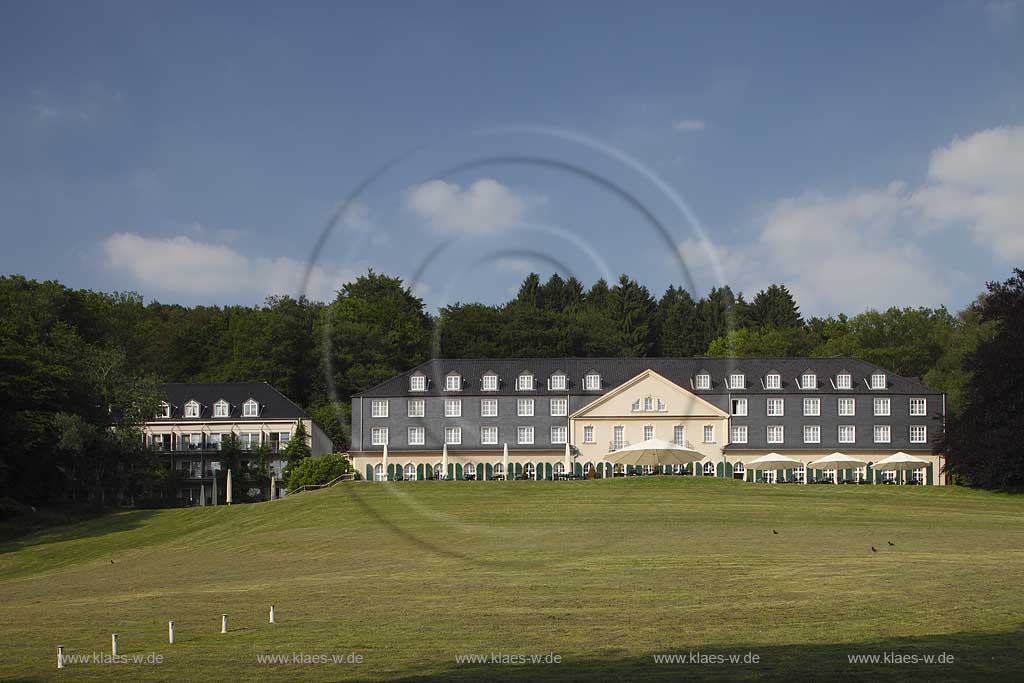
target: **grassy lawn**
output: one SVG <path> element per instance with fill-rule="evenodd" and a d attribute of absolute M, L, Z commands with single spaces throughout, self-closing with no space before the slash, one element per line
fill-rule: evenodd
<path fill-rule="evenodd" d="M 1024 667 L 1024 497 L 938 487 L 771 486 L 710 479 L 652 477 L 576 482 L 485 482 L 355 483 L 259 505 L 116 514 L 8 541 L 0 549 L 0 680 L 149 681 L 180 680 L 513 680 L 716 679 L 1018 680 Z M 119 632 L 122 655 L 162 654 L 160 665 L 77 663 L 55 670 L 55 645 L 64 645 L 69 655 L 109 653 L 110 633 Z M 758 655 L 757 664 L 658 664 L 653 655 L 688 653 Z M 848 664 L 847 654 L 954 655 L 953 664 Z M 457 655 L 560 655 L 561 664 L 458 664 Z M 260 664 L 257 655 L 361 655 L 360 664 Z M 176 621 L 177 643 L 166 644 L 167 620 Z M 220 635 L 220 614 L 230 614 L 231 632 Z M 277 625 L 266 623 L 269 604 L 277 605 Z"/>

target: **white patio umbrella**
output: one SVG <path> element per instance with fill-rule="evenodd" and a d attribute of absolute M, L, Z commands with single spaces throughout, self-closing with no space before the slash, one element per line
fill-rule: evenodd
<path fill-rule="evenodd" d="M 925 468 L 930 464 L 927 460 L 902 452 L 898 452 L 873 464 L 872 469 L 881 471 L 915 470 Z"/>
<path fill-rule="evenodd" d="M 793 458 L 772 452 L 755 459 L 745 464 L 745 470 L 782 470 L 804 466 L 802 462 Z"/>
<path fill-rule="evenodd" d="M 442 478 L 447 478 L 448 466 L 448 451 L 446 442 L 443 446 L 442 457 Z"/>
<path fill-rule="evenodd" d="M 383 447 L 382 463 L 383 473 L 385 480 L 389 479 L 388 478 L 388 447 L 386 442 Z"/>
<path fill-rule="evenodd" d="M 565 474 L 567 475 L 572 474 L 572 460 L 571 456 L 570 447 L 568 443 L 566 443 L 565 450 Z"/>
<path fill-rule="evenodd" d="M 662 465 L 685 465 L 703 460 L 706 456 L 698 451 L 673 443 L 658 439 L 650 439 L 645 441 L 618 449 L 604 457 L 605 461 L 613 464 L 653 466 Z"/>
<path fill-rule="evenodd" d="M 502 460 L 504 476 L 506 481 L 511 480 L 509 469 L 509 456 L 508 445 L 506 441 L 503 446 L 503 451 Z"/>
<path fill-rule="evenodd" d="M 833 469 L 837 470 L 849 468 L 857 468 L 866 467 L 868 463 L 854 456 L 848 455 L 839 452 L 835 452 L 810 463 L 807 467 L 817 469 Z M 833 483 L 838 484 L 838 473 Z M 810 477 L 805 477 L 805 481 L 809 478 Z"/>
<path fill-rule="evenodd" d="M 232 502 L 232 492 L 233 494 L 232 485 L 232 476 L 231 469 L 228 467 L 226 477 L 226 503 L 231 506 Z"/>

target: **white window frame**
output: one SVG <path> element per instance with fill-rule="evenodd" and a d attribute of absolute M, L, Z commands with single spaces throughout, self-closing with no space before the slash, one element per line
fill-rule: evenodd
<path fill-rule="evenodd" d="M 785 434 L 784 425 L 768 425 L 766 429 L 766 442 L 769 444 L 780 444 L 784 443 Z"/>
<path fill-rule="evenodd" d="M 766 417 L 784 417 L 785 412 L 784 405 L 785 403 L 783 398 L 768 398 L 766 401 Z M 773 412 L 773 406 L 777 406 L 777 412 Z"/>
<path fill-rule="evenodd" d="M 459 374 L 448 374 L 445 379 L 445 391 L 451 391 L 458 392 L 462 390 L 462 376 Z"/>
<path fill-rule="evenodd" d="M 738 444 L 744 444 L 748 443 L 748 429 L 747 425 L 732 425 L 730 435 L 731 443 Z"/>
<path fill-rule="evenodd" d="M 856 443 L 856 425 L 838 425 L 837 442 L 841 444 L 851 444 Z"/>
<path fill-rule="evenodd" d="M 820 416 L 820 405 L 821 399 L 817 397 L 805 397 L 802 402 L 803 406 L 803 416 Z M 809 410 L 809 406 L 813 407 Z"/>
<path fill-rule="evenodd" d="M 872 373 L 870 380 L 870 386 L 872 390 L 883 390 L 887 388 L 887 376 L 883 373 Z"/>
<path fill-rule="evenodd" d="M 703 430 L 703 443 L 715 443 L 715 425 L 704 425 Z"/>
<path fill-rule="evenodd" d="M 927 398 L 909 398 L 909 416 L 921 417 L 927 415 Z"/>
<path fill-rule="evenodd" d="M 170 418 L 171 414 L 171 407 L 168 402 L 162 401 L 160 404 L 161 411 L 157 413 L 156 417 L 163 419 Z"/>
<path fill-rule="evenodd" d="M 489 373 L 482 376 L 481 383 L 481 391 L 498 391 L 498 375 L 491 373 Z"/>
<path fill-rule="evenodd" d="M 873 443 L 891 443 L 891 425 L 874 425 L 873 430 Z M 879 437 L 883 435 L 883 439 Z"/>
<path fill-rule="evenodd" d="M 766 375 L 765 380 L 765 388 L 771 390 L 776 390 L 781 389 L 781 375 L 777 373 L 774 373 Z"/>
<path fill-rule="evenodd" d="M 911 425 L 910 428 L 909 435 L 910 443 L 917 444 L 928 443 L 927 430 L 927 425 Z"/>
<path fill-rule="evenodd" d="M 734 398 L 730 404 L 730 408 L 734 416 L 748 416 L 748 400 L 745 396 L 741 398 Z"/>
<path fill-rule="evenodd" d="M 550 377 L 549 382 L 549 389 L 555 391 L 565 391 L 567 384 L 567 379 L 565 374 L 557 373 Z"/>
<path fill-rule="evenodd" d="M 567 427 L 563 425 L 555 425 L 550 427 L 550 439 L 552 444 L 563 445 L 567 443 L 568 436 L 567 431 Z"/>
<path fill-rule="evenodd" d="M 374 468 L 374 480 L 379 482 L 382 481 L 386 481 L 387 475 L 385 471 L 382 463 L 377 463 Z"/>
<path fill-rule="evenodd" d="M 517 426 L 517 445 L 534 445 L 534 426 Z"/>
<path fill-rule="evenodd" d="M 715 468 L 715 464 L 712 462 L 705 462 L 702 467 L 703 475 L 712 477 L 716 476 Z"/>
<path fill-rule="evenodd" d="M 201 406 L 196 400 L 189 400 L 184 406 L 183 416 L 186 418 L 197 418 L 201 416 Z"/>
<path fill-rule="evenodd" d="M 423 418 L 425 415 L 425 399 L 407 399 L 407 417 L 412 418 Z"/>
<path fill-rule="evenodd" d="M 673 442 L 677 445 L 685 445 L 686 439 L 685 425 L 674 425 L 673 430 Z"/>
<path fill-rule="evenodd" d="M 259 413 L 259 403 L 254 399 L 249 398 L 243 405 L 243 417 L 258 417 Z"/>
<path fill-rule="evenodd" d="M 408 446 L 418 445 L 420 446 L 425 445 L 425 428 L 414 426 L 408 428 L 407 434 Z"/>
<path fill-rule="evenodd" d="M 843 417 L 856 416 L 856 400 L 852 397 L 840 397 L 837 401 L 837 415 Z M 844 406 L 849 406 L 849 412 L 844 412 Z"/>
<path fill-rule="evenodd" d="M 403 469 L 403 479 L 410 481 L 416 481 L 416 466 L 412 463 L 407 463 Z"/>
<path fill-rule="evenodd" d="M 466 480 L 476 480 L 476 466 L 473 462 L 468 462 L 463 465 L 463 478 Z"/>
<path fill-rule="evenodd" d="M 497 445 L 499 434 L 497 426 L 489 425 L 481 426 L 481 445 Z"/>
<path fill-rule="evenodd" d="M 535 379 L 533 374 L 529 373 L 523 373 L 518 376 L 516 382 L 516 389 L 520 391 L 534 391 Z"/>
<path fill-rule="evenodd" d="M 817 377 L 816 373 L 804 373 L 801 377 L 801 389 L 806 390 L 817 389 Z"/>
<path fill-rule="evenodd" d="M 702 373 L 695 376 L 695 388 L 698 390 L 709 390 L 711 387 L 711 379 L 710 375 L 706 373 Z"/>
<path fill-rule="evenodd" d="M 498 417 L 498 400 L 494 398 L 492 399 L 481 399 L 480 406 L 480 417 Z"/>
<path fill-rule="evenodd" d="M 803 425 L 803 443 L 808 444 L 817 444 L 821 442 L 821 430 L 820 425 Z"/>
<path fill-rule="evenodd" d="M 891 416 L 891 401 L 889 397 L 874 397 L 872 402 L 873 404 L 873 416 Z"/>
<path fill-rule="evenodd" d="M 641 412 L 641 405 L 642 401 L 638 397 L 631 405 L 631 412 Z"/>
<path fill-rule="evenodd" d="M 836 376 L 836 388 L 844 390 L 852 389 L 852 375 L 848 373 L 841 373 Z"/>
<path fill-rule="evenodd" d="M 583 428 L 583 443 L 590 444 L 595 443 L 595 433 L 593 425 L 585 425 Z"/>
<path fill-rule="evenodd" d="M 426 391 L 426 375 L 414 375 L 409 377 L 410 383 L 410 391 L 417 392 Z"/>
<path fill-rule="evenodd" d="M 218 418 L 230 417 L 230 406 L 226 400 L 219 400 L 213 404 L 213 417 Z"/>
<path fill-rule="evenodd" d="M 550 398 L 549 412 L 551 417 L 563 417 L 568 416 L 568 398 Z M 560 407 L 556 410 L 556 406 Z"/>
<path fill-rule="evenodd" d="M 656 404 L 655 410 L 658 412 L 667 412 L 667 406 L 665 402 L 660 398 L 656 398 L 655 404 Z"/>
<path fill-rule="evenodd" d="M 449 425 L 445 427 L 445 445 L 462 445 L 462 430 L 460 426 Z"/>
<path fill-rule="evenodd" d="M 647 440 L 655 438 L 655 429 L 654 425 L 650 424 L 643 425 L 643 440 Z M 650 436 L 647 434 L 650 433 Z"/>
<path fill-rule="evenodd" d="M 373 427 L 371 430 L 371 445 L 376 446 L 388 445 L 388 427 Z"/>
<path fill-rule="evenodd" d="M 458 418 L 462 417 L 462 399 L 445 399 L 444 404 L 444 414 L 445 418 Z"/>
<path fill-rule="evenodd" d="M 600 374 L 594 373 L 588 373 L 585 377 L 585 389 L 589 391 L 600 390 L 601 386 L 601 378 Z"/>
<path fill-rule="evenodd" d="M 730 375 L 729 382 L 729 388 L 733 390 L 740 390 L 745 389 L 745 375 L 741 373 L 734 373 Z"/>
<path fill-rule="evenodd" d="M 517 400 L 517 417 L 533 417 L 535 414 L 535 410 L 534 399 L 530 398 L 521 398 Z"/>
<path fill-rule="evenodd" d="M 389 418 L 389 401 L 386 399 L 375 399 L 371 401 L 371 418 Z"/>
<path fill-rule="evenodd" d="M 625 433 L 625 429 L 623 425 L 614 425 L 612 432 L 612 446 L 616 449 L 622 448 L 626 444 Z"/>
<path fill-rule="evenodd" d="M 644 412 L 653 412 L 654 408 L 654 400 L 652 396 L 646 396 L 643 400 L 643 408 Z"/>

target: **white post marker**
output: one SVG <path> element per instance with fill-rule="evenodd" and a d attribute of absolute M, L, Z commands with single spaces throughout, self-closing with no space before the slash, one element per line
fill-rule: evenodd
<path fill-rule="evenodd" d="M 65 665 L 64 660 L 64 646 L 57 646 L 57 668 L 60 669 L 64 668 Z"/>
<path fill-rule="evenodd" d="M 222 614 L 222 620 L 221 633 L 228 633 L 228 614 Z"/>
<path fill-rule="evenodd" d="M 174 630 L 174 621 L 168 621 L 168 632 L 169 644 L 174 644 L 175 635 Z"/>
<path fill-rule="evenodd" d="M 269 612 L 269 622 L 270 624 L 274 624 L 276 623 L 275 616 L 275 606 L 271 604 Z"/>
<path fill-rule="evenodd" d="M 115 658 L 118 654 L 118 634 L 114 632 L 111 636 L 111 648 L 112 654 Z"/>

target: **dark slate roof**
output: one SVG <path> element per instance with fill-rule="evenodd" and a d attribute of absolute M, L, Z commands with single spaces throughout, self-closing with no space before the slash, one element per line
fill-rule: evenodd
<path fill-rule="evenodd" d="M 916 379 L 900 377 L 871 363 L 853 357 L 733 358 L 694 357 L 690 358 L 586 358 L 436 359 L 428 361 L 355 396 L 438 396 L 454 393 L 444 391 L 444 376 L 453 371 L 461 373 L 464 378 L 462 394 L 508 395 L 566 393 L 565 391 L 548 392 L 547 379 L 558 370 L 567 373 L 568 393 L 600 395 L 650 369 L 688 390 L 693 390 L 693 377 L 704 369 L 711 375 L 711 389 L 694 391 L 699 394 L 728 394 L 727 377 L 734 372 L 745 374 L 747 386 L 743 393 L 779 393 L 780 390 L 764 390 L 763 379 L 770 371 L 777 371 L 781 376 L 781 392 L 814 394 L 870 391 L 865 383 L 875 371 L 885 372 L 888 387 L 875 393 L 902 394 L 940 394 Z M 535 392 L 515 391 L 515 378 L 526 370 L 535 373 Z M 481 378 L 490 369 L 500 375 L 498 392 L 481 392 Z M 818 374 L 818 389 L 801 391 L 798 378 L 809 368 Z M 416 372 L 428 376 L 428 387 L 426 392 L 410 392 L 408 377 Z M 601 391 L 584 391 L 583 378 L 591 369 L 601 374 Z M 834 390 L 834 376 L 845 370 L 852 374 L 852 390 Z"/>
<path fill-rule="evenodd" d="M 171 419 L 176 420 L 196 419 L 206 421 L 213 419 L 236 420 L 242 419 L 250 420 L 255 418 L 242 418 L 242 404 L 251 397 L 259 403 L 259 416 L 254 419 L 263 420 L 310 418 L 309 414 L 266 382 L 223 382 L 221 383 L 169 383 L 157 385 L 163 400 L 171 404 Z M 183 418 L 184 404 L 193 399 L 201 403 L 201 418 Z M 229 403 L 229 418 L 213 418 L 213 404 L 222 398 Z"/>

